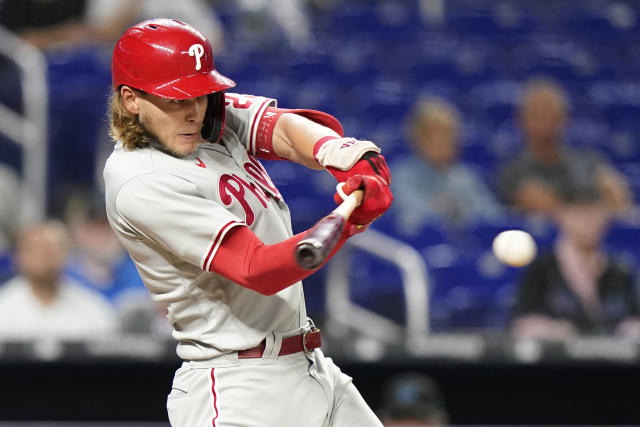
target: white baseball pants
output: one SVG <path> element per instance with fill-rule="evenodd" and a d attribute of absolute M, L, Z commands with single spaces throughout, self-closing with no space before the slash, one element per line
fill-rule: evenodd
<path fill-rule="evenodd" d="M 235 360 L 231 363 L 214 363 L 210 366 L 201 362 L 185 362 L 176 372 L 172 389 L 167 401 L 168 414 L 172 427 L 345 427 L 383 427 L 381 423 L 366 403 L 347 375 L 343 374 L 330 358 L 326 357 L 317 349 L 307 355 L 302 352 L 270 359 L 263 358 Z"/>

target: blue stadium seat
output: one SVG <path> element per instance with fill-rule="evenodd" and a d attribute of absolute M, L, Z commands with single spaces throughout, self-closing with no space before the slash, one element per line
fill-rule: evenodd
<path fill-rule="evenodd" d="M 381 259 L 369 255 L 361 251 L 354 251 L 353 256 L 352 267 L 349 273 L 349 281 L 352 285 L 350 288 L 351 300 L 355 303 L 402 324 L 405 323 L 405 302 L 400 271 L 394 266 Z"/>
<path fill-rule="evenodd" d="M 493 297 L 489 303 L 490 307 L 486 314 L 484 321 L 484 327 L 489 328 L 503 330 L 508 328 L 511 321 L 511 316 L 516 300 L 519 287 L 518 279 L 506 282 L 499 288 L 495 291 Z"/>
<path fill-rule="evenodd" d="M 616 165 L 628 162 L 636 163 L 640 162 L 640 124 L 636 122 L 632 123 L 619 124 L 614 128 L 609 129 L 606 139 L 602 139 L 598 147 L 603 150 Z M 602 144 L 602 141 L 609 141 L 605 144 Z"/>
<path fill-rule="evenodd" d="M 616 41 L 637 37 L 639 29 L 638 24 L 638 12 L 633 7 L 631 2 L 587 2 L 586 7 L 574 8 L 567 12 L 562 24 L 568 33 L 573 35 L 574 37 L 607 42 Z"/>
<path fill-rule="evenodd" d="M 451 265 L 444 267 L 430 266 L 429 273 L 432 283 L 432 312 L 434 319 L 441 328 L 455 329 L 459 328 L 488 327 L 499 329 L 506 327 L 514 299 L 515 291 L 522 270 L 504 265 L 493 256 L 490 249 L 485 249 L 477 252 L 477 257 L 460 257 Z"/>
<path fill-rule="evenodd" d="M 10 251 L 0 252 L 0 286 L 5 282 L 16 274 L 13 257 Z"/>
<path fill-rule="evenodd" d="M 528 10 L 528 4 L 524 2 L 475 2 L 462 3 L 457 9 L 452 3 L 447 16 L 447 26 L 466 37 L 473 36 L 500 40 L 501 42 L 516 43 L 526 38 L 540 27 L 540 23 L 536 20 L 536 16 Z"/>
<path fill-rule="evenodd" d="M 627 223 L 616 221 L 611 226 L 604 240 L 605 244 L 613 253 L 623 257 L 628 261 L 632 261 L 634 266 L 640 265 L 640 225 Z"/>
<path fill-rule="evenodd" d="M 418 31 L 422 25 L 417 7 L 418 2 L 414 0 L 408 0 L 400 3 L 388 1 L 369 3 L 348 2 L 335 9 L 333 14 L 328 20 L 328 27 L 326 31 L 334 37 L 341 39 L 352 37 L 356 35 L 366 35 L 383 43 L 387 42 L 400 43 L 415 40 Z"/>
<path fill-rule="evenodd" d="M 433 97 L 441 98 L 455 105 L 459 108 L 462 108 L 465 103 L 465 92 L 448 79 L 444 79 L 438 80 L 429 78 L 421 83 L 416 90 L 417 92 L 415 99 L 416 101 L 419 96 L 428 98 Z"/>
<path fill-rule="evenodd" d="M 373 228 L 390 235 L 403 241 L 420 251 L 428 247 L 448 243 L 448 237 L 443 223 L 435 222 L 422 225 L 419 230 L 407 230 L 402 228 L 394 214 L 393 206 L 390 211 L 386 213 L 372 224 Z"/>
<path fill-rule="evenodd" d="M 474 328 L 482 327 L 489 307 L 488 301 L 490 300 L 488 291 L 485 287 L 485 283 L 479 275 L 474 261 L 462 261 L 448 267 L 437 268 L 433 267 L 429 268 L 429 276 L 431 280 L 431 310 L 434 326 L 439 329 L 448 330 Z"/>
<path fill-rule="evenodd" d="M 477 42 L 459 42 L 447 41 L 445 45 L 439 46 L 432 49 L 427 49 L 422 57 L 412 59 L 407 65 L 405 73 L 418 84 L 423 84 L 434 80 L 439 81 L 446 81 L 458 88 L 464 90 L 486 81 L 502 78 L 504 74 L 502 70 L 490 56 L 492 51 L 483 43 Z M 455 55 L 451 55 L 451 51 L 456 51 Z"/>
<path fill-rule="evenodd" d="M 72 50 L 52 51 L 47 54 L 48 68 L 49 109 L 49 127 L 48 131 L 49 147 L 48 165 L 49 169 L 48 190 L 53 199 L 60 199 L 64 197 L 63 192 L 70 186 L 79 182 L 92 183 L 95 178 L 95 165 L 98 143 L 106 139 L 106 102 L 111 92 L 111 82 L 109 56 L 99 49 L 92 47 L 83 47 Z"/>
<path fill-rule="evenodd" d="M 474 114 L 489 121 L 494 129 L 503 123 L 514 121 L 518 101 L 521 89 L 519 82 L 511 80 L 495 80 L 491 79 L 480 83 L 470 89 L 471 106 Z"/>
<path fill-rule="evenodd" d="M 332 56 L 328 54 L 307 53 L 305 54 L 299 54 L 295 56 L 292 55 L 289 60 L 284 63 L 285 71 L 288 78 L 293 82 L 304 82 L 312 80 L 318 76 L 327 79 L 333 78 L 336 74 L 336 69 L 333 63 Z"/>

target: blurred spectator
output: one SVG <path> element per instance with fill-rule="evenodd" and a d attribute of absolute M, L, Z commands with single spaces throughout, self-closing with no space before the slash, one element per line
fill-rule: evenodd
<path fill-rule="evenodd" d="M 396 375 L 386 383 L 382 391 L 382 399 L 384 403 L 379 412 L 380 417 L 385 427 L 414 426 L 412 427 L 444 426 L 448 424 L 448 417 L 439 386 L 429 377 L 416 373 Z"/>
<path fill-rule="evenodd" d="M 143 283 L 133 262 L 120 243 L 107 220 L 104 196 L 87 190 L 76 190 L 71 194 L 66 210 L 66 219 L 72 239 L 72 245 L 65 271 L 72 279 L 94 291 L 101 293 L 115 308 L 121 320 L 122 326 L 125 332 L 149 333 L 157 333 L 166 326 L 165 316 L 152 301 L 146 288 Z"/>
<path fill-rule="evenodd" d="M 177 19 L 200 29 L 210 41 L 214 53 L 222 51 L 224 47 L 224 33 L 222 24 L 210 3 L 204 0 L 105 0 L 86 0 L 86 23 L 92 30 L 95 37 L 99 40 L 111 43 L 116 41 L 127 28 L 134 24 L 148 19 L 162 17 Z"/>
<path fill-rule="evenodd" d="M 84 16 L 86 0 L 5 0 L 0 3 L 2 10 L 0 17 L 0 23 L 33 45 L 41 49 L 45 49 L 67 43 L 73 43 L 85 40 L 91 31 L 84 23 Z"/>
<path fill-rule="evenodd" d="M 411 233 L 426 223 L 442 221 L 457 225 L 463 225 L 475 220 L 499 217 L 502 210 L 491 191 L 480 176 L 460 161 L 458 144 L 460 123 L 460 117 L 456 109 L 445 100 L 433 99 L 423 99 L 416 104 L 408 120 L 408 136 L 414 153 L 392 163 L 393 177 L 391 184 L 394 194 L 393 212 L 402 232 Z"/>
<path fill-rule="evenodd" d="M 74 282 L 62 274 L 69 247 L 69 236 L 63 224 L 53 221 L 27 228 L 18 234 L 16 256 L 18 274 L 0 287 L 0 338 L 20 340 L 27 340 L 40 338 L 77 340 L 98 337 L 118 331 L 118 319 L 108 303 L 99 294 L 89 290 Z"/>
<path fill-rule="evenodd" d="M 556 340 L 579 334 L 617 334 L 640 338 L 640 310 L 634 274 L 631 269 L 616 260 L 613 253 L 608 252 L 602 245 L 613 212 L 598 189 L 593 187 L 577 187 L 565 192 L 563 205 L 557 209 L 554 216 L 559 228 L 559 234 L 552 250 L 539 256 L 525 271 L 514 311 L 513 331 L 518 335 L 541 339 Z"/>
<path fill-rule="evenodd" d="M 543 79 L 533 79 L 526 84 L 519 109 L 519 122 L 526 146 L 518 157 L 506 164 L 501 173 L 499 185 L 501 194 L 506 202 L 513 207 L 527 213 L 549 214 L 559 205 L 562 192 L 573 185 L 588 186 L 597 186 L 602 192 L 605 201 L 617 212 L 624 212 L 631 205 L 631 193 L 628 184 L 622 176 L 596 153 L 566 146 L 563 139 L 567 116 L 568 103 L 566 95 L 562 88 L 552 81 Z"/>
<path fill-rule="evenodd" d="M 224 35 L 221 24 L 210 4 L 203 0 L 136 0 L 132 1 L 124 0 L 4 0 L 0 23 L 40 49 L 46 49 L 60 45 L 91 41 L 114 42 L 131 24 L 159 16 L 182 20 L 202 29 L 211 42 L 215 53 L 224 47 Z"/>
<path fill-rule="evenodd" d="M 309 16 L 308 3 L 316 3 L 311 1 L 265 0 L 238 0 L 236 4 L 239 10 L 239 16 L 243 25 L 243 29 L 248 31 L 244 34 L 252 37 L 251 43 L 279 48 L 282 37 L 290 47 L 300 50 L 305 50 L 312 46 L 314 41 Z"/>

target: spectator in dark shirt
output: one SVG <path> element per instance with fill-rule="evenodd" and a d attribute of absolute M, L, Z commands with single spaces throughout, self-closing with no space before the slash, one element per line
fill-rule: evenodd
<path fill-rule="evenodd" d="M 541 254 L 528 268 L 524 274 L 514 312 L 513 331 L 518 335 L 541 339 L 557 340 L 580 334 L 617 334 L 640 338 L 640 310 L 634 274 L 630 268 L 617 260 L 613 254 L 604 248 L 602 242 L 612 215 L 610 208 L 597 188 L 577 188 L 566 191 L 562 205 L 556 212 L 554 217 L 559 227 L 559 233 L 552 251 Z"/>
<path fill-rule="evenodd" d="M 507 204 L 516 209 L 527 213 L 550 214 L 560 203 L 561 193 L 573 185 L 594 186 L 601 190 L 604 200 L 617 212 L 624 212 L 631 204 L 631 193 L 624 177 L 609 164 L 597 153 L 566 146 L 563 139 L 567 115 L 568 103 L 566 95 L 560 86 L 549 80 L 534 79 L 525 85 L 519 112 L 519 122 L 526 146 L 522 153 L 504 166 L 499 181 L 500 193 Z"/>
<path fill-rule="evenodd" d="M 46 49 L 60 44 L 75 43 L 85 40 L 91 32 L 90 28 L 83 22 L 86 4 L 86 0 L 6 0 L 0 3 L 1 14 L 0 12 L 0 23 L 36 47 L 42 49 Z"/>

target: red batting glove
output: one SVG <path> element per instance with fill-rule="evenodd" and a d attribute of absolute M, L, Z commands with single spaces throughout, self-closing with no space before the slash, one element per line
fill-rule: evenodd
<path fill-rule="evenodd" d="M 345 194 L 349 194 L 356 190 L 360 189 L 364 191 L 364 195 L 361 204 L 355 209 L 350 218 L 350 222 L 357 225 L 367 225 L 386 211 L 390 206 L 393 200 L 393 196 L 389 187 L 380 176 L 359 175 L 355 175 L 346 180 L 342 189 Z M 342 201 L 341 197 L 336 192 L 334 199 L 338 205 Z"/>
<path fill-rule="evenodd" d="M 342 233 L 344 237 L 348 238 L 365 231 L 368 228 L 369 224 L 364 225 L 358 224 L 353 223 L 351 220 L 348 220 L 345 225 L 345 227 Z"/>
<path fill-rule="evenodd" d="M 387 185 L 389 185 L 391 180 L 390 171 L 385 160 L 384 156 L 373 151 L 368 151 L 349 170 L 345 171 L 329 166 L 325 168 L 340 182 L 344 182 L 354 175 L 359 175 L 378 176 L 382 178 Z"/>

